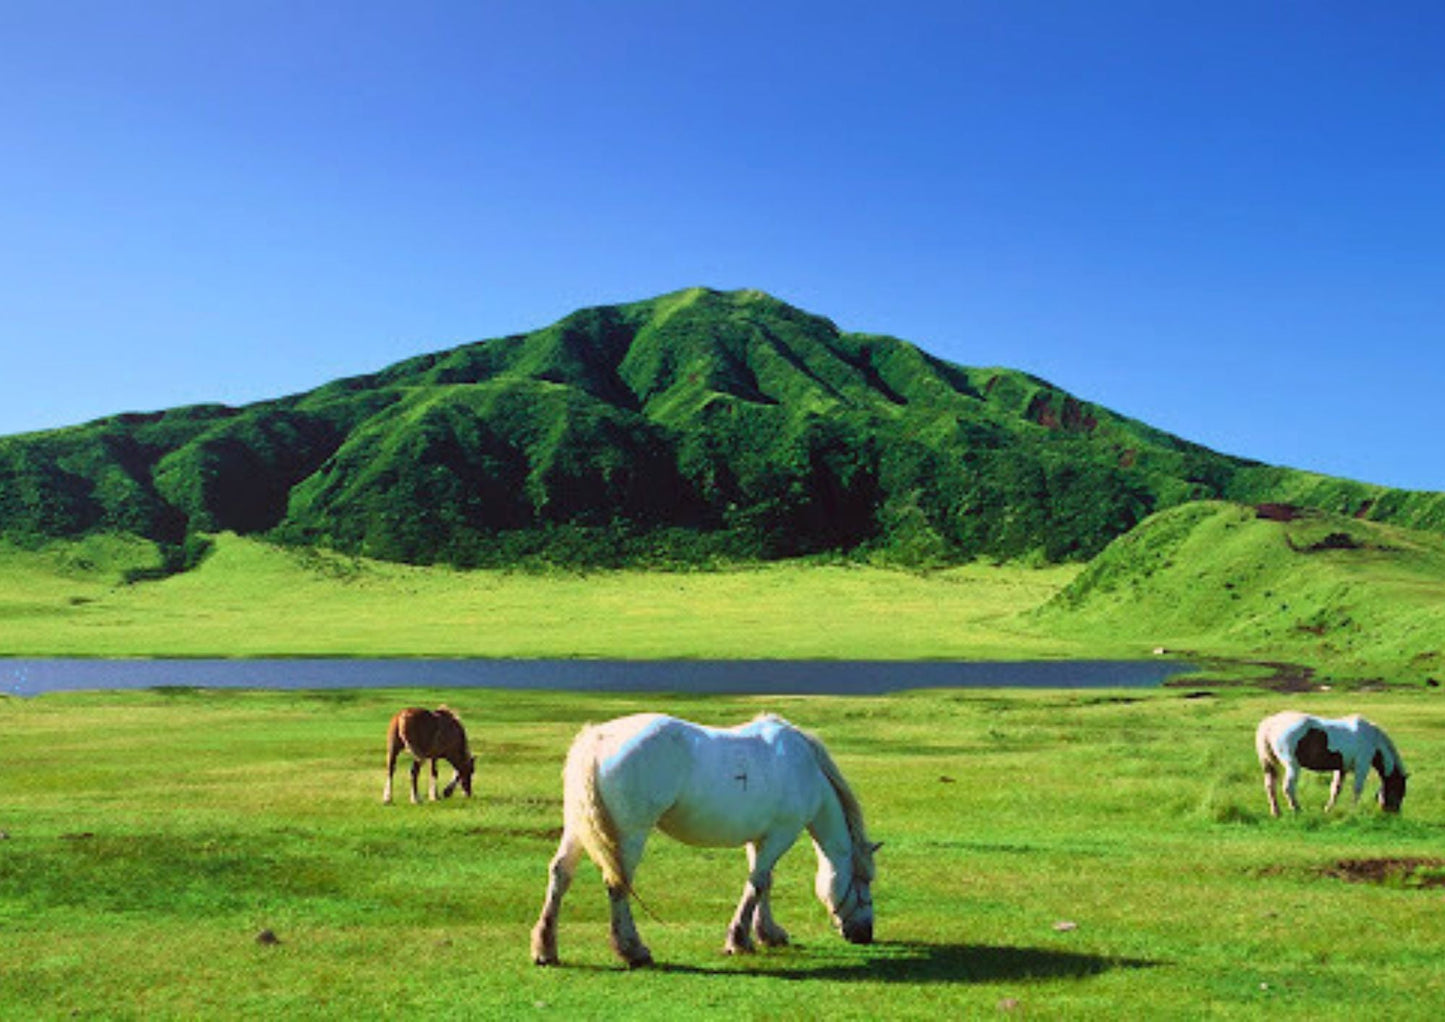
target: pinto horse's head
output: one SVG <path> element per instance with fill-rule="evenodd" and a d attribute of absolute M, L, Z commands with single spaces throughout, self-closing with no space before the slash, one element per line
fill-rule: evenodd
<path fill-rule="evenodd" d="M 1378 798 L 1381 808 L 1387 812 L 1399 812 L 1406 792 L 1407 775 L 1397 770 L 1384 776 Z"/>

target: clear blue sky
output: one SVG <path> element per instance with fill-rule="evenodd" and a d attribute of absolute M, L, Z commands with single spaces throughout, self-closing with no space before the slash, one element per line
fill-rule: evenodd
<path fill-rule="evenodd" d="M 892 333 L 959 363 L 1025 368 L 1083 397 L 1229 453 L 1392 485 L 1445 490 L 1445 3 L 1323 0 L 868 3 L 639 2 L 147 0 L 2 0 L 0 13 L 0 434 L 52 427 L 119 411 L 276 397 L 429 350 L 544 325 L 580 306 L 642 298 L 693 284 L 761 288 L 852 329 Z"/>

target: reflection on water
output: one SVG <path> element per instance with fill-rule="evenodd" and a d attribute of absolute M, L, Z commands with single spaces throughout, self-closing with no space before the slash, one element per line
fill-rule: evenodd
<path fill-rule="evenodd" d="M 1015 662 L 487 660 L 341 660 L 191 660 L 0 659 L 0 691 L 13 695 L 34 695 L 52 691 L 149 688 L 166 686 L 286 689 L 413 687 L 575 690 L 579 691 L 869 695 L 916 688 L 962 687 L 1057 688 L 1153 687 L 1169 677 L 1192 670 L 1192 665 L 1171 661 L 1037 661 Z"/>

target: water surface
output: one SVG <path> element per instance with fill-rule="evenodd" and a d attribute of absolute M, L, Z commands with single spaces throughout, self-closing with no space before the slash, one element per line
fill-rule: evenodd
<path fill-rule="evenodd" d="M 909 689 L 952 687 L 1063 688 L 1154 687 L 1170 676 L 1191 671 L 1193 665 L 1167 660 L 1129 661 L 919 662 L 870 661 L 715 661 L 317 659 L 209 660 L 0 659 L 0 692 L 24 696 L 60 691 L 131 689 L 171 686 L 217 688 L 312 689 L 441 687 L 626 692 L 873 695 Z"/>

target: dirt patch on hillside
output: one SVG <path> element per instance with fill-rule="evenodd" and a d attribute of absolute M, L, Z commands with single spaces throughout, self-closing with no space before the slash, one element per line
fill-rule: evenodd
<path fill-rule="evenodd" d="M 1394 857 L 1392 858 L 1343 859 L 1320 870 L 1322 875 L 1352 883 L 1365 883 L 1413 889 L 1445 888 L 1445 858 Z"/>

